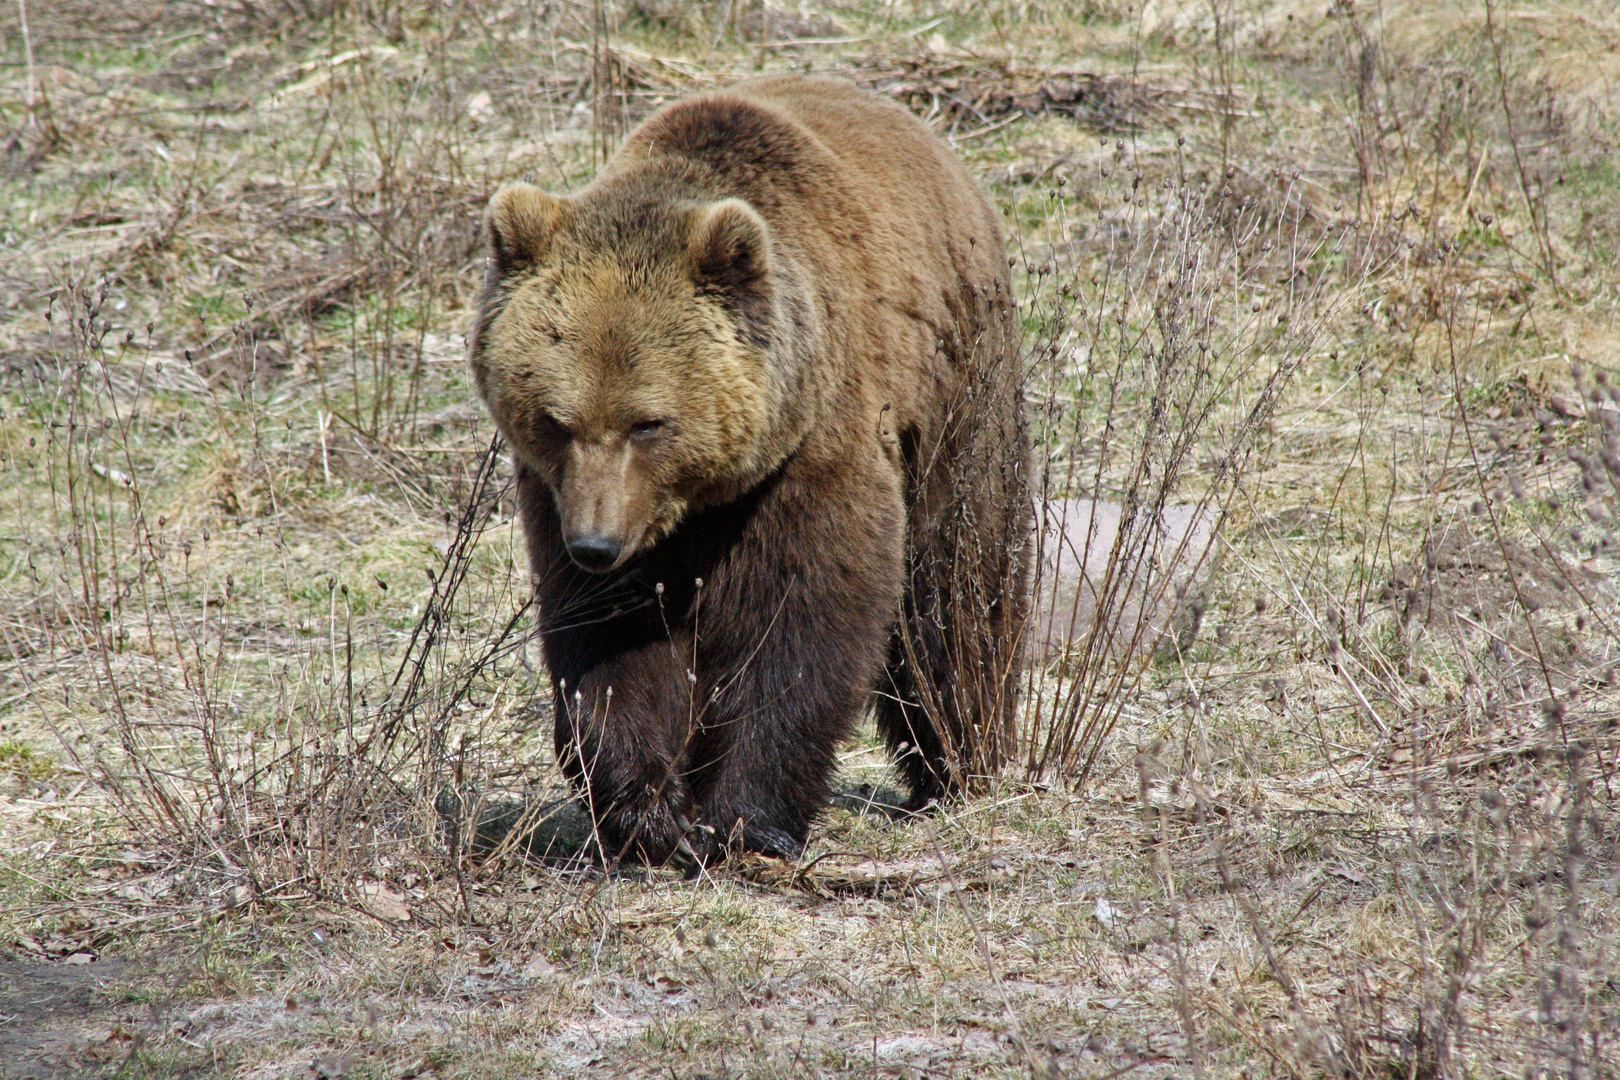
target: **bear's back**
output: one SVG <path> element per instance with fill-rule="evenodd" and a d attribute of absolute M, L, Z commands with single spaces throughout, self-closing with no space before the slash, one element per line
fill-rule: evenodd
<path fill-rule="evenodd" d="M 972 254 L 1001 256 L 1001 237 L 995 214 L 960 161 L 922 122 L 901 106 L 839 79 L 782 75 L 755 80 L 671 105 L 650 117 L 629 138 L 603 180 L 664 163 L 687 164 L 724 183 L 723 195 L 744 198 L 778 228 L 786 226 L 800 241 L 817 248 L 821 239 L 844 252 L 820 251 L 821 259 L 835 262 L 852 250 L 864 252 L 863 263 L 881 251 L 881 260 L 911 267 L 932 264 L 949 251 L 954 275 L 994 272 L 987 264 L 970 269 Z"/>

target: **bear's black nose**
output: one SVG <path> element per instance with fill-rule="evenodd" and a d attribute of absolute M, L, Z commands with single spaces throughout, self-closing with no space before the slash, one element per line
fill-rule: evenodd
<path fill-rule="evenodd" d="M 567 541 L 567 550 L 569 555 L 577 565 L 587 570 L 598 572 L 610 569 L 618 559 L 622 546 L 618 541 L 600 535 L 588 534 Z"/>

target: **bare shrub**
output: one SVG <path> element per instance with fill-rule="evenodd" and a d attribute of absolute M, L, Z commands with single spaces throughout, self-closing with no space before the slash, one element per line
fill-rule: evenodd
<path fill-rule="evenodd" d="M 1317 351 L 1325 319 L 1366 279 L 1344 281 L 1337 270 L 1355 246 L 1351 227 L 1338 225 L 1300 196 L 1296 176 L 1279 169 L 1255 178 L 1195 172 L 1178 149 L 1172 169 L 1149 174 L 1120 141 L 1072 179 L 1096 184 L 1096 221 L 1075 218 L 1060 196 L 1070 176 L 1060 174 L 1050 195 L 1053 240 L 1028 259 L 1033 292 L 1028 313 L 1038 324 L 1032 347 L 1035 414 L 1047 452 L 1039 463 L 1038 487 L 1044 501 L 1079 498 L 1117 503 L 1119 522 L 1109 550 L 1092 552 L 1089 611 L 1054 609 L 1071 597 L 1046 575 L 1036 602 L 1038 621 L 1068 628 L 1069 646 L 1048 679 L 1032 678 L 1024 724 L 1024 762 L 1030 774 L 1084 783 L 1148 663 L 1162 649 L 1170 656 L 1191 645 L 1203 599 L 1189 589 L 1218 558 L 1216 537 L 1255 455 L 1264 451 L 1277 403 L 1297 370 Z M 1093 549 L 1098 518 L 1085 516 L 1041 530 L 1039 559 L 1049 564 L 1048 546 L 1069 542 L 1078 552 Z M 1177 514 L 1210 527 L 1167 533 L 1165 522 Z M 1167 628 L 1178 605 L 1184 609 L 1176 631 Z M 1157 621 L 1138 614 L 1145 607 L 1165 612 Z M 1064 526 L 1093 534 L 1065 538 Z"/>

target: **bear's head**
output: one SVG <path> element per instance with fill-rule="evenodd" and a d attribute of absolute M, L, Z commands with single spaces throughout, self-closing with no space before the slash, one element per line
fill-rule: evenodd
<path fill-rule="evenodd" d="M 551 487 L 568 555 L 586 570 L 610 571 L 660 541 L 690 512 L 734 500 L 769 476 L 802 441 L 805 425 L 785 400 L 790 396 L 778 359 L 782 335 L 770 227 L 752 207 L 738 199 L 684 201 L 647 193 L 628 197 L 556 197 L 525 183 L 500 189 L 489 206 L 490 270 L 471 346 L 471 364 L 480 393 L 515 454 Z"/>

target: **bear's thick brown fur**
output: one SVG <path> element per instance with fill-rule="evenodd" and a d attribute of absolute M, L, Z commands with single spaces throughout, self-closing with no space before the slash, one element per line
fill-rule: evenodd
<path fill-rule="evenodd" d="M 951 152 L 903 108 L 838 80 L 786 77 L 757 80 L 666 106 L 640 125 L 592 183 L 565 198 L 519 183 L 500 190 L 489 205 L 490 269 L 470 352 L 477 386 L 516 457 L 519 507 L 535 576 L 545 654 L 556 692 L 556 747 L 562 767 L 589 802 L 607 858 L 709 858 L 737 848 L 795 856 L 827 796 L 837 746 L 870 704 L 917 807 L 960 789 L 963 763 L 996 764 L 1010 745 L 1027 592 L 1030 507 L 1018 324 L 997 215 Z"/>

